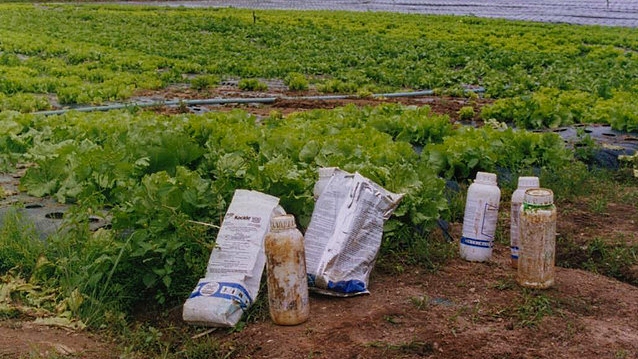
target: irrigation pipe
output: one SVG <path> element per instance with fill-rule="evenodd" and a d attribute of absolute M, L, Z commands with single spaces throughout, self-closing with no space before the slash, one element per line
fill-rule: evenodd
<path fill-rule="evenodd" d="M 33 114 L 46 115 L 58 115 L 73 111 L 84 112 L 107 111 L 119 109 L 142 107 L 176 106 L 183 104 L 187 106 L 202 105 L 224 104 L 235 103 L 273 103 L 278 98 L 272 97 L 268 97 L 266 98 L 230 98 L 226 99 L 222 98 L 212 99 L 186 100 L 172 100 L 164 101 L 142 102 L 133 102 L 122 104 L 116 104 L 101 106 L 95 106 L 71 108 L 57 110 L 33 112 Z"/>
<path fill-rule="evenodd" d="M 360 98 L 358 95 L 324 95 L 320 96 L 304 96 L 290 97 L 286 96 L 276 97 L 231 98 L 194 99 L 188 100 L 165 100 L 149 102 L 145 101 L 115 104 L 100 106 L 92 106 L 33 112 L 32 114 L 49 116 L 50 115 L 60 115 L 72 111 L 85 112 L 108 111 L 112 110 L 145 107 L 176 106 L 184 105 L 186 106 L 209 105 L 234 104 L 247 104 L 252 103 L 271 104 L 278 100 L 304 100 L 317 101 L 353 99 Z M 373 94 L 372 98 L 388 98 L 411 97 L 426 96 L 435 94 L 433 90 L 425 90 L 421 91 Z M 469 90 L 473 92 L 482 92 L 485 90 L 480 88 L 475 90 Z"/>

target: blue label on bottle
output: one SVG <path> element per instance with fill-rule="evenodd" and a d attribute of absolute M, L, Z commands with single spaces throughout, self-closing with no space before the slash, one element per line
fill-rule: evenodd
<path fill-rule="evenodd" d="M 493 247 L 493 241 L 489 240 L 482 240 L 474 239 L 466 237 L 461 237 L 461 244 L 462 244 L 475 247 L 484 248 L 488 248 L 488 249 Z"/>
<path fill-rule="evenodd" d="M 518 258 L 519 247 L 517 246 L 511 246 L 511 258 L 517 260 Z"/>

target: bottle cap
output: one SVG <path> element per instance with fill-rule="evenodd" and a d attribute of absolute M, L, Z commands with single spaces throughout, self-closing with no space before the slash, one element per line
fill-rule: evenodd
<path fill-rule="evenodd" d="M 524 189 L 531 188 L 536 188 L 540 187 L 539 178 L 537 177 L 519 177 L 518 180 L 518 188 Z"/>
<path fill-rule="evenodd" d="M 296 225 L 294 215 L 290 214 L 285 214 L 287 215 L 276 216 L 271 219 L 271 229 L 277 229 L 281 230 L 286 229 L 296 228 Z"/>
<path fill-rule="evenodd" d="M 336 169 L 336 167 L 320 167 L 319 169 L 318 167 L 318 172 L 319 178 L 328 177 L 332 176 L 334 173 Z"/>
<path fill-rule="evenodd" d="M 527 204 L 539 206 L 552 205 L 553 203 L 553 193 L 550 189 L 540 188 L 534 188 L 532 189 L 526 189 L 524 197 L 524 203 Z"/>
<path fill-rule="evenodd" d="M 494 184 L 494 186 L 497 182 L 497 175 L 493 173 L 483 172 L 477 172 L 475 182 L 477 182 L 485 184 Z"/>

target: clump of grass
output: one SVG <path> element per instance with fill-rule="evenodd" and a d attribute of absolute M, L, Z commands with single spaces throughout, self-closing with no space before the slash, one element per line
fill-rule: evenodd
<path fill-rule="evenodd" d="M 490 287 L 503 291 L 508 290 L 512 290 L 515 288 L 517 288 L 517 284 L 513 277 L 509 277 L 511 278 L 500 279 Z"/>
<path fill-rule="evenodd" d="M 465 204 L 467 196 L 468 185 L 464 183 L 458 184 L 455 182 L 449 181 L 445 188 L 445 196 L 447 200 L 448 205 L 447 214 L 447 219 L 451 222 L 462 222 L 464 216 Z"/>
<path fill-rule="evenodd" d="M 457 246 L 453 241 L 449 241 L 441 228 L 435 227 L 428 232 L 419 233 L 419 231 L 404 229 L 394 235 L 395 240 L 383 242 L 380 250 L 381 254 L 376 265 L 379 269 L 393 273 L 401 274 L 407 268 L 413 266 L 418 266 L 424 270 L 435 271 L 447 263 L 447 261 L 457 255 Z"/>
<path fill-rule="evenodd" d="M 426 356 L 434 352 L 434 347 L 432 343 L 415 340 L 409 342 L 397 343 L 397 344 L 378 341 L 370 342 L 365 346 L 376 348 L 380 348 L 386 351 L 395 351 L 404 354 L 408 354 L 420 356 Z"/>
<path fill-rule="evenodd" d="M 429 308 L 430 304 L 430 297 L 426 295 L 425 295 L 417 297 L 417 296 L 410 297 L 410 302 L 415 306 L 417 310 L 426 310 Z"/>
<path fill-rule="evenodd" d="M 13 268 L 17 268 L 25 277 L 29 277 L 35 268 L 39 257 L 45 251 L 45 243 L 41 240 L 36 232 L 34 225 L 27 219 L 19 209 L 15 207 L 11 207 L 5 213 L 2 219 L 0 229 L 0 272 L 5 272 Z"/>
<path fill-rule="evenodd" d="M 638 275 L 632 268 L 638 267 L 638 245 L 630 244 L 620 240 L 612 240 L 596 237 L 584 243 L 577 243 L 572 239 L 559 237 L 557 244 L 557 265 L 562 267 L 582 269 L 608 276 L 628 283 L 634 285 L 638 285 Z"/>
<path fill-rule="evenodd" d="M 167 358 L 209 359 L 223 359 L 235 357 L 236 353 L 240 352 L 243 348 L 242 344 L 232 341 L 230 341 L 223 343 L 216 339 L 211 337 L 200 338 L 202 339 L 188 340 L 175 354 L 168 355 Z"/>
<path fill-rule="evenodd" d="M 540 178 L 540 182 L 543 187 L 553 189 L 555 200 L 573 200 L 580 196 L 586 196 L 592 193 L 594 186 L 594 181 L 595 175 L 588 170 L 587 166 L 583 163 L 578 161 L 574 161 L 559 171 L 542 171 Z"/>
<path fill-rule="evenodd" d="M 553 313 L 553 307 L 554 305 L 553 300 L 544 293 L 540 291 L 524 289 L 522 295 L 521 301 L 515 311 L 519 326 L 524 327 L 534 327 L 538 326 L 544 317 Z"/>

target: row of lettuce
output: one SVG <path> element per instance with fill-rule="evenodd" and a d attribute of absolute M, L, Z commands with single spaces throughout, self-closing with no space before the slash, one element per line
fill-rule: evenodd
<path fill-rule="evenodd" d="M 222 82 L 231 80 L 282 81 L 293 90 L 316 89 L 322 92 L 355 93 L 365 94 L 430 88 L 441 94 L 466 95 L 467 89 L 484 88 L 486 97 L 500 100 L 482 115 L 485 120 L 492 118 L 528 128 L 554 127 L 583 122 L 610 123 L 616 130 L 638 130 L 638 119 L 635 100 L 638 90 L 637 33 L 632 29 L 531 23 L 469 17 L 429 16 L 409 14 L 298 11 L 257 11 L 234 9 L 194 9 L 134 6 L 58 4 L 1 4 L 0 9 L 0 109 L 27 112 L 50 109 L 60 105 L 92 105 L 129 100 L 147 91 L 155 91 L 185 83 L 202 96 Z"/>
<path fill-rule="evenodd" d="M 253 189 L 279 197 L 284 208 L 298 218 L 301 227 L 305 229 L 313 209 L 312 191 L 319 167 L 336 166 L 351 172 L 357 171 L 391 191 L 405 193 L 405 198 L 385 228 L 385 249 L 405 249 L 424 239 L 414 233 L 428 233 L 439 218 L 453 219 L 447 200 L 446 180 L 464 183 L 480 170 L 516 175 L 558 170 L 574 160 L 558 135 L 504 129 L 462 127 L 451 124 L 448 117 L 432 113 L 428 107 L 416 108 L 385 104 L 366 108 L 349 106 L 333 110 L 317 110 L 292 114 L 283 119 L 278 113 L 262 119 L 243 111 L 164 116 L 152 112 L 118 111 L 103 113 L 70 112 L 59 116 L 45 116 L 3 111 L 0 115 L 0 158 L 3 171 L 10 172 L 19 164 L 32 164 L 21 179 L 21 189 L 35 196 L 50 196 L 61 202 L 76 204 L 65 218 L 66 228 L 43 243 L 25 223 L 17 220 L 21 212 L 16 210 L 14 227 L 8 228 L 9 216 L 5 220 L 0 271 L 17 270 L 27 277 L 38 278 L 66 291 L 63 298 L 84 298 L 84 305 L 75 305 L 74 312 L 92 323 L 106 317 L 90 308 L 128 308 L 139 300 L 157 299 L 161 303 L 183 299 L 203 272 L 225 209 L 235 189 Z M 108 208 L 111 228 L 92 232 L 88 230 L 88 213 L 98 214 Z M 17 226 L 19 234 L 30 237 L 9 243 L 14 236 L 5 232 Z M 42 252 L 21 250 L 26 242 L 41 247 Z M 95 306 L 100 301 L 114 301 L 107 306 Z M 510 185 L 503 176 L 502 185 Z"/>

